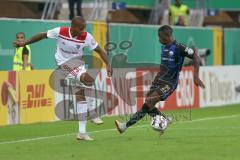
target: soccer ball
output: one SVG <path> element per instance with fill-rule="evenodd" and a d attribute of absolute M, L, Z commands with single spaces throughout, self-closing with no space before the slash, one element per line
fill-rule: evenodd
<path fill-rule="evenodd" d="M 151 125 L 154 130 L 162 132 L 167 128 L 168 124 L 167 119 L 164 117 L 160 115 L 155 115 L 157 116 L 152 117 Z"/>

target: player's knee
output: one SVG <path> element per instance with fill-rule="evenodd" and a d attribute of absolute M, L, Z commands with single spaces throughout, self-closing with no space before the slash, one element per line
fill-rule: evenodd
<path fill-rule="evenodd" d="M 151 110 L 153 108 L 158 101 L 158 100 L 150 97 L 146 97 L 145 102 L 149 107 Z"/>
<path fill-rule="evenodd" d="M 155 92 L 151 94 L 148 94 L 145 100 L 145 104 L 146 102 L 150 107 L 151 105 L 151 108 L 155 106 L 157 102 L 158 104 L 159 101 L 163 101 L 167 99 L 167 96 L 160 94 L 159 94 Z"/>
<path fill-rule="evenodd" d="M 94 83 L 94 79 L 86 73 L 84 73 L 80 76 L 80 80 L 84 85 L 88 86 L 92 86 Z"/>

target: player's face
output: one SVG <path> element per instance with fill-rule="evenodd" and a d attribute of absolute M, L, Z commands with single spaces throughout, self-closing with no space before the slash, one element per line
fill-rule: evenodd
<path fill-rule="evenodd" d="M 168 44 L 170 40 L 170 36 L 168 36 L 162 32 L 159 32 L 158 37 L 159 35 L 159 40 L 161 44 L 166 45 Z"/>
<path fill-rule="evenodd" d="M 80 21 L 82 22 L 76 22 L 72 25 L 71 30 L 74 34 L 75 36 L 80 35 L 83 30 L 84 30 L 86 26 L 86 22 L 84 21 Z"/>
<path fill-rule="evenodd" d="M 17 34 L 16 39 L 17 42 L 24 42 L 24 35 L 22 34 Z"/>

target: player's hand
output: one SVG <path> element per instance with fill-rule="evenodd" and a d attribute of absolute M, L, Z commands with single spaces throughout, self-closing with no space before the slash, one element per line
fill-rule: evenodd
<path fill-rule="evenodd" d="M 200 80 L 198 76 L 195 76 L 194 78 L 194 82 L 196 86 L 199 86 L 204 89 L 205 87 L 204 83 Z"/>
<path fill-rule="evenodd" d="M 14 47 L 22 47 L 26 45 L 25 42 L 22 42 L 14 41 L 13 44 Z"/>
<path fill-rule="evenodd" d="M 106 70 L 107 68 L 107 73 L 108 77 L 111 77 L 113 73 L 113 70 L 111 66 L 109 65 L 108 64 Z"/>

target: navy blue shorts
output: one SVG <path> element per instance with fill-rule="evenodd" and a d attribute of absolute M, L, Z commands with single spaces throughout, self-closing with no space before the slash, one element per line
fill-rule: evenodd
<path fill-rule="evenodd" d="M 147 94 L 147 96 L 154 92 L 157 92 L 159 96 L 159 100 L 162 101 L 166 100 L 174 91 L 177 87 L 177 83 L 172 83 L 168 81 L 160 79 L 159 74 L 155 77 L 155 78 L 151 85 L 150 90 Z"/>

